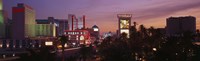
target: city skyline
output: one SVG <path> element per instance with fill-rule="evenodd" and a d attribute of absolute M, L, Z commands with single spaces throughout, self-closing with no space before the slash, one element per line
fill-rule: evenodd
<path fill-rule="evenodd" d="M 134 0 L 128 0 L 124 1 L 118 0 L 100 0 L 102 1 L 96 0 L 58 0 L 60 1 L 52 0 L 44 0 L 37 2 L 39 1 L 31 0 L 4 0 L 4 10 L 6 10 L 8 12 L 9 16 L 10 19 L 11 17 L 11 11 L 12 7 L 16 5 L 18 3 L 24 3 L 31 6 L 36 12 L 36 18 L 38 19 L 42 19 L 46 18 L 50 16 L 60 19 L 67 19 L 68 14 L 74 14 L 79 16 L 84 15 L 86 15 L 86 27 L 90 27 L 96 24 L 96 25 L 100 27 L 101 31 L 101 33 L 110 31 L 114 32 L 116 31 L 118 27 L 117 25 L 118 23 L 117 14 L 131 14 L 133 15 L 132 22 L 137 22 L 140 24 L 145 24 L 145 26 L 164 27 L 166 26 L 166 18 L 173 16 L 189 16 L 187 15 L 195 16 L 197 20 L 197 29 L 199 29 L 200 28 L 199 25 L 200 14 L 197 12 L 200 12 L 200 1 L 198 0 L 176 0 L 172 1 L 160 0 L 142 0 L 138 1 Z"/>

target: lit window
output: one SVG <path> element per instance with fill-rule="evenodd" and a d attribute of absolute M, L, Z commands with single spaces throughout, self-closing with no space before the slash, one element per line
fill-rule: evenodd
<path fill-rule="evenodd" d="M 7 48 L 9 47 L 9 44 L 6 44 Z"/>
<path fill-rule="evenodd" d="M 80 40 L 84 40 L 84 36 L 80 36 Z"/>
<path fill-rule="evenodd" d="M 48 46 L 52 46 L 53 44 L 53 42 L 49 41 L 50 42 L 45 42 L 45 45 Z"/>
<path fill-rule="evenodd" d="M 69 39 L 70 41 L 71 37 L 69 34 Z"/>
<path fill-rule="evenodd" d="M 2 48 L 2 44 L 0 44 L 0 48 Z"/>
<path fill-rule="evenodd" d="M 78 34 L 76 37 L 76 40 L 78 40 Z"/>
<path fill-rule="evenodd" d="M 98 28 L 94 28 L 93 31 L 99 31 L 99 29 Z"/>

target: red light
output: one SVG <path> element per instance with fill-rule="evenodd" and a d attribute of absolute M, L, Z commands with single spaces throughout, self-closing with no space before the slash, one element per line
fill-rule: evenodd
<path fill-rule="evenodd" d="M 18 13 L 26 11 L 23 9 L 25 8 L 13 8 L 12 12 L 13 10 L 13 13 Z"/>

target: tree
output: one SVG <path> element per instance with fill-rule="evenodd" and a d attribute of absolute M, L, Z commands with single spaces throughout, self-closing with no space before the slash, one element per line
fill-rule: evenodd
<path fill-rule="evenodd" d="M 187 32 L 187 31 L 181 34 L 183 35 L 178 34 L 180 35 L 178 36 L 173 36 L 167 37 L 167 40 L 163 46 L 162 44 L 162 48 L 159 49 L 156 55 L 157 61 L 191 61 L 192 56 L 194 49 L 194 45 L 192 43 L 193 37 L 191 32 Z"/>
<path fill-rule="evenodd" d="M 60 36 L 59 37 L 60 42 L 61 40 L 62 49 L 62 53 L 63 61 L 64 61 L 64 46 L 67 41 L 68 41 L 68 37 L 67 37 L 64 35 Z"/>
<path fill-rule="evenodd" d="M 127 40 L 125 40 L 127 36 L 126 35 L 127 34 L 121 35 L 121 38 L 113 40 L 114 39 L 109 39 L 113 37 L 106 37 L 108 38 L 104 39 L 104 43 L 103 41 L 99 47 L 99 50 L 100 56 L 102 60 L 103 61 L 133 61 L 133 57 L 132 56 L 131 51 L 127 43 Z"/>

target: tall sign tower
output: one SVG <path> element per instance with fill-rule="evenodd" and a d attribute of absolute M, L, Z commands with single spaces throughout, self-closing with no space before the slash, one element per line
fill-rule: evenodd
<path fill-rule="evenodd" d="M 118 14 L 117 17 L 118 17 L 118 21 L 119 29 L 118 28 L 119 32 L 118 34 L 121 35 L 122 33 L 126 33 L 128 38 L 129 38 L 130 33 L 129 29 L 131 25 L 131 22 L 132 14 Z"/>
<path fill-rule="evenodd" d="M 0 24 L 3 24 L 4 23 L 3 16 L 3 2 L 4 1 L 0 0 Z"/>
<path fill-rule="evenodd" d="M 4 22 L 3 9 L 3 2 L 4 1 L 0 0 L 0 30 L 1 28 L 0 33 L 0 38 L 3 38 L 5 35 L 5 27 Z"/>

